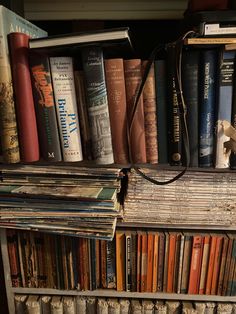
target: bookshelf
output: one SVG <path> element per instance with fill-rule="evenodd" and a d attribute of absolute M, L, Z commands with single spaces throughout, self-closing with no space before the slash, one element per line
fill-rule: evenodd
<path fill-rule="evenodd" d="M 66 4 L 67 11 L 65 15 L 65 4 L 59 1 L 58 3 L 46 1 L 36 2 L 29 0 L 25 2 L 25 15 L 27 19 L 39 21 L 48 20 L 70 20 L 76 18 L 82 20 L 104 20 L 111 19 L 110 23 L 114 25 L 119 20 L 131 20 L 180 19 L 186 6 L 186 1 L 173 1 L 139 2 L 136 12 L 133 15 L 133 7 L 134 3 L 132 1 L 128 2 L 122 1 L 118 3 L 115 1 L 109 2 L 80 2 L 76 4 L 71 2 Z M 66 290 L 43 288 L 18 288 L 12 287 L 10 267 L 7 245 L 6 230 L 1 230 L 1 250 L 2 252 L 9 312 L 11 314 L 15 313 L 14 296 L 18 294 L 73 296 L 97 297 L 102 298 L 122 298 L 137 299 L 190 301 L 205 302 L 223 302 L 236 303 L 236 296 L 231 296 L 205 295 L 168 293 L 160 292 L 156 293 L 142 292 L 116 291 L 111 289 L 98 289 L 90 291 Z M 168 224 L 144 223 L 118 222 L 117 227 L 121 229 L 127 228 L 142 229 L 175 230 L 181 230 L 179 231 L 190 230 L 203 232 L 226 231 L 236 231 L 236 226 L 231 225 L 226 227 L 217 225 L 209 225 L 203 226 L 200 224 L 191 225 L 191 229 L 188 225 L 178 224 Z M 197 171 L 199 176 L 204 172 L 222 172 L 227 174 L 228 170 L 192 168 L 188 171 Z M 160 170 L 181 170 L 181 167 L 176 167 L 160 166 Z M 230 171 L 234 175 L 235 171 Z M 145 4 L 146 10 L 143 10 Z M 150 166 L 151 169 L 156 167 Z"/>

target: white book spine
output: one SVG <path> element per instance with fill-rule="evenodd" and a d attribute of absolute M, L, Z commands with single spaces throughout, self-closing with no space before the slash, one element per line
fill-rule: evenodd
<path fill-rule="evenodd" d="M 82 154 L 81 139 L 78 116 L 75 88 L 73 68 L 73 61 L 71 57 L 51 57 L 50 62 L 53 85 L 54 95 L 58 120 L 59 130 L 61 142 L 63 157 L 64 161 L 72 162 L 79 161 L 83 160 Z"/>

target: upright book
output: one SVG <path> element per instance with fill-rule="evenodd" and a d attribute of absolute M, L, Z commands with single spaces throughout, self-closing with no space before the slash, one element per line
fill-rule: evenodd
<path fill-rule="evenodd" d="M 18 136 L 14 103 L 13 96 L 12 80 L 10 63 L 8 46 L 7 39 L 7 35 L 12 32 L 22 32 L 28 34 L 31 38 L 35 37 L 47 36 L 46 32 L 26 20 L 3 6 L 0 6 L 0 54 L 0 119 L 1 141 L 2 149 L 5 162 L 11 163 L 20 162 Z"/>
<path fill-rule="evenodd" d="M 83 159 L 82 154 L 81 139 L 78 116 L 77 107 L 75 88 L 73 69 L 73 61 L 71 57 L 50 57 L 50 62 L 53 87 L 57 113 L 60 137 L 61 141 L 63 160 L 66 161 L 80 161 Z"/>

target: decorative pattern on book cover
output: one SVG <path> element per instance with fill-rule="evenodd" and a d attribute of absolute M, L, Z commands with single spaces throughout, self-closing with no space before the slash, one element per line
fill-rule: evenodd
<path fill-rule="evenodd" d="M 140 97 L 139 102 L 137 106 L 137 109 L 134 115 L 132 126 L 131 125 L 131 116 L 134 104 L 135 96 L 142 77 L 141 64 L 141 59 L 131 59 L 129 60 L 124 60 L 125 79 L 126 89 L 127 111 L 128 123 L 130 128 L 131 128 L 129 136 L 130 138 L 130 147 L 132 158 L 132 163 L 146 163 L 146 151 L 145 134 L 144 117 L 143 100 L 143 96 Z"/>
<path fill-rule="evenodd" d="M 77 106 L 75 90 L 73 70 L 73 63 L 71 57 L 50 57 L 51 74 L 52 76 L 54 94 L 56 106 L 58 121 L 60 136 L 61 141 L 62 153 L 64 161 L 72 161 L 70 162 L 80 161 L 83 159 L 82 152 L 80 132 L 78 118 Z"/>
<path fill-rule="evenodd" d="M 143 93 L 144 118 L 145 126 L 145 131 L 146 153 L 147 163 L 155 164 L 158 163 L 158 159 L 157 124 L 157 109 L 156 100 L 155 81 L 154 62 L 151 67 L 144 86 Z M 142 62 L 142 71 L 144 72 L 147 62 L 146 60 Z"/>
<path fill-rule="evenodd" d="M 185 104 L 187 108 L 187 124 L 189 137 L 190 153 L 190 167 L 198 167 L 198 155 L 199 157 L 198 150 L 199 145 L 198 142 L 198 113 L 199 109 L 198 106 L 199 102 L 198 98 L 199 92 L 198 94 L 198 89 L 199 75 L 198 77 L 199 69 L 199 51 L 195 50 L 187 50 L 183 52 L 182 67 L 182 72 L 183 76 L 182 80 L 183 84 L 183 95 L 185 100 Z"/>
<path fill-rule="evenodd" d="M 10 63 L 8 46 L 7 39 L 7 35 L 12 32 L 22 32 L 27 34 L 31 37 L 47 36 L 47 33 L 33 24 L 29 22 L 15 13 L 0 5 L 0 76 L 0 124 L 1 144 L 5 162 L 11 163 L 15 163 L 20 161 L 17 126 L 16 121 L 13 93 L 11 70 Z"/>
<path fill-rule="evenodd" d="M 34 100 L 38 130 L 39 139 L 42 158 L 47 161 L 60 161 L 62 160 L 58 126 L 56 113 L 56 109 L 53 92 L 51 75 L 50 72 L 50 66 L 48 57 L 44 55 L 34 52 L 30 52 L 30 63 L 32 82 L 32 88 Z"/>
<path fill-rule="evenodd" d="M 105 60 L 105 69 L 106 81 L 108 100 L 109 113 L 111 125 L 112 142 L 114 155 L 114 159 L 115 163 L 122 164 L 126 165 L 129 161 L 128 153 L 127 132 L 127 126 L 126 103 L 126 94 L 125 85 L 124 70 L 123 59 L 119 58 L 109 59 Z"/>
<path fill-rule="evenodd" d="M 112 146 L 112 140 L 110 122 L 108 104 L 107 93 L 103 60 L 103 52 L 101 47 L 92 46 L 83 48 L 81 52 L 82 54 L 82 58 L 83 68 L 85 76 L 87 97 L 88 103 L 88 112 L 91 131 L 92 137 L 92 143 L 93 157 L 97 164 L 110 164 L 114 162 Z"/>
<path fill-rule="evenodd" d="M 177 91 L 176 61 L 177 55 L 176 56 L 177 50 L 175 44 L 169 44 L 167 48 L 167 90 L 167 94 L 169 113 L 168 112 L 169 118 L 169 160 L 170 164 L 175 165 L 182 165 L 182 144 L 181 127 L 180 114 L 179 101 Z"/>
<path fill-rule="evenodd" d="M 31 162 L 38 161 L 40 157 L 39 152 L 39 147 L 38 134 L 32 89 L 31 83 L 29 63 L 29 53 L 28 44 L 29 36 L 23 33 L 16 32 L 8 34 L 10 54 L 12 74 L 15 102 L 16 113 L 19 137 L 20 149 L 20 157 L 23 162 Z"/>
<path fill-rule="evenodd" d="M 216 127 L 216 153 L 215 168 L 229 168 L 229 160 L 230 150 L 225 149 L 224 143 L 228 141 L 229 137 L 224 134 L 223 130 L 222 121 L 226 119 L 230 124 L 231 120 L 232 107 L 233 87 L 234 67 L 235 61 L 235 51 L 223 51 L 220 62 L 219 81 L 219 87 L 218 94 L 219 92 L 218 101 L 218 107 Z"/>

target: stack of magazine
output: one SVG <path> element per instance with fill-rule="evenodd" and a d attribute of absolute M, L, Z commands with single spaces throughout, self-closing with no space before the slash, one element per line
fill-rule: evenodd
<path fill-rule="evenodd" d="M 129 181 L 126 200 L 124 207 L 124 221 L 135 223 L 162 224 L 186 226 L 200 226 L 235 227 L 236 223 L 236 176 L 233 172 L 219 171 L 214 172 L 203 170 L 190 170 L 182 177 L 173 183 L 165 185 L 156 185 L 151 183 L 143 178 L 133 170 L 132 170 L 129 176 Z M 143 172 L 150 177 L 160 181 L 166 181 L 174 177 L 179 172 L 174 170 L 165 171 L 163 170 L 154 171 L 153 169 L 143 169 Z"/>
<path fill-rule="evenodd" d="M 122 203 L 120 195 L 121 184 L 123 176 L 117 168 L 92 168 L 68 166 L 36 166 L 20 165 L 12 167 L 4 165 L 1 170 L 0 199 L 0 227 L 45 231 L 77 236 L 88 237 L 93 237 L 103 239 L 113 239 L 117 218 L 122 216 Z"/>

